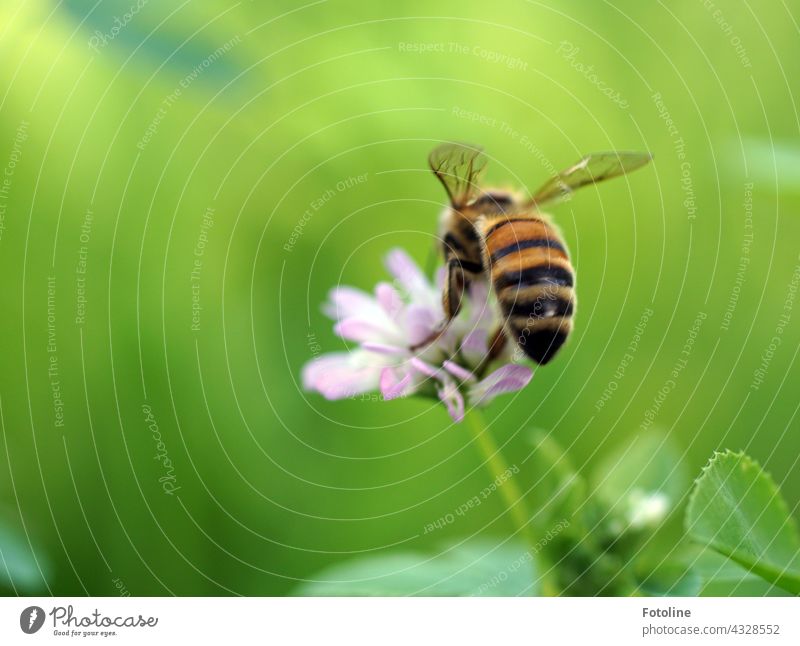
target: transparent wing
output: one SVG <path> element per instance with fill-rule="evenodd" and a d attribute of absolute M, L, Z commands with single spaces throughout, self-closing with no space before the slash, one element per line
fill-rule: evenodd
<path fill-rule="evenodd" d="M 600 182 L 608 179 L 626 174 L 643 166 L 652 160 L 652 155 L 648 153 L 634 152 L 614 152 L 593 153 L 587 156 L 574 165 L 568 168 L 546 182 L 531 198 L 531 202 L 538 205 L 555 200 L 561 199 L 583 186 Z"/>
<path fill-rule="evenodd" d="M 481 147 L 468 144 L 448 143 L 436 147 L 430 154 L 428 160 L 431 169 L 443 185 L 448 194 L 452 205 L 457 208 L 468 204 L 480 194 L 480 179 L 487 162 Z"/>

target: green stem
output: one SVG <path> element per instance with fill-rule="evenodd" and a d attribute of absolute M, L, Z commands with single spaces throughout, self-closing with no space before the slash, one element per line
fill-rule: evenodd
<path fill-rule="evenodd" d="M 528 545 L 532 550 L 535 544 L 530 527 L 531 515 L 527 509 L 524 496 L 513 478 L 508 476 L 511 472 L 509 467 L 488 429 L 482 415 L 474 408 L 466 416 L 469 427 L 480 451 L 485 460 L 485 465 L 492 476 L 496 479 L 508 478 L 497 487 L 504 500 L 513 522 L 518 532 L 521 534 Z"/>
<path fill-rule="evenodd" d="M 508 478 L 498 487 L 518 533 L 522 535 L 532 559 L 539 589 L 542 594 L 550 596 L 559 594 L 553 575 L 545 575 L 550 569 L 537 548 L 537 543 L 531 527 L 532 516 L 527 508 L 524 494 L 512 477 L 508 477 L 509 467 L 488 429 L 482 415 L 474 408 L 466 415 L 468 425 L 483 457 L 488 471 L 496 478 L 501 475 Z"/>

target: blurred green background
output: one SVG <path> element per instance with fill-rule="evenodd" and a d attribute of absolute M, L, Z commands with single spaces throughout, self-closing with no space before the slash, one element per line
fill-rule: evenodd
<path fill-rule="evenodd" d="M 422 529 L 481 490 L 489 480 L 467 432 L 426 400 L 329 402 L 299 390 L 299 371 L 315 352 L 342 348 L 318 306 L 338 282 L 368 289 L 386 276 L 381 258 L 396 245 L 425 262 L 444 194 L 425 167 L 426 153 L 441 140 L 480 142 L 491 156 L 490 181 L 532 188 L 591 150 L 650 150 L 656 162 L 633 176 L 583 191 L 553 210 L 576 261 L 579 306 L 572 342 L 514 401 L 500 398 L 486 413 L 511 465 L 529 456 L 531 428 L 552 432 L 582 471 L 643 433 L 647 418 L 676 440 L 690 473 L 697 473 L 715 448 L 745 449 L 772 473 L 792 507 L 800 500 L 798 407 L 800 312 L 793 311 L 799 236 L 798 17 L 784 5 L 612 2 L 356 2 L 260 2 L 33 1 L 4 3 L 0 9 L 0 269 L 3 284 L 0 476 L 0 590 L 7 594 L 217 594 L 282 595 L 326 565 L 396 547 L 420 548 L 476 533 L 502 537 L 513 531 L 500 496 L 429 536 Z M 647 308 L 653 310 L 630 361 L 624 357 Z M 681 354 L 697 316 L 704 317 L 688 357 Z M 517 479 L 528 489 L 538 475 L 523 468 Z M 366 180 L 342 191 L 336 184 L 366 173 Z M 674 522 L 665 529 L 667 542 L 681 529 Z"/>

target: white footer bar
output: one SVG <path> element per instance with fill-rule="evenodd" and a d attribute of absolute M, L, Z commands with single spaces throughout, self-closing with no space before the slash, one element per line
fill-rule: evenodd
<path fill-rule="evenodd" d="M 566 640 L 570 643 L 612 644 L 685 643 L 800 644 L 800 598 L 718 598 L 622 599 L 600 598 L 210 598 L 47 598 L 0 598 L 0 644 L 96 643 L 127 644 L 178 644 L 200 639 L 200 643 L 249 644 L 401 645 L 454 644 L 461 646 L 512 643 L 543 644 L 550 640 Z"/>

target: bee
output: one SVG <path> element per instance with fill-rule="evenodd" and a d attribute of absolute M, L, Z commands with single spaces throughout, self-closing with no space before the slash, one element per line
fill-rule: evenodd
<path fill-rule="evenodd" d="M 460 310 L 463 295 L 472 281 L 487 280 L 492 285 L 503 322 L 491 340 L 488 360 L 496 357 L 510 339 L 533 361 L 541 365 L 550 362 L 570 335 L 576 302 L 575 275 L 563 237 L 539 207 L 566 197 L 578 188 L 626 174 L 647 164 L 652 158 L 651 154 L 636 152 L 607 152 L 590 154 L 550 179 L 530 198 L 508 190 L 480 187 L 487 160 L 482 148 L 466 144 L 447 143 L 434 148 L 429 157 L 430 168 L 445 188 L 450 202 L 440 221 L 440 236 L 446 271 L 442 298 L 445 320 L 431 336 L 413 349 L 425 346 L 440 336 Z"/>

